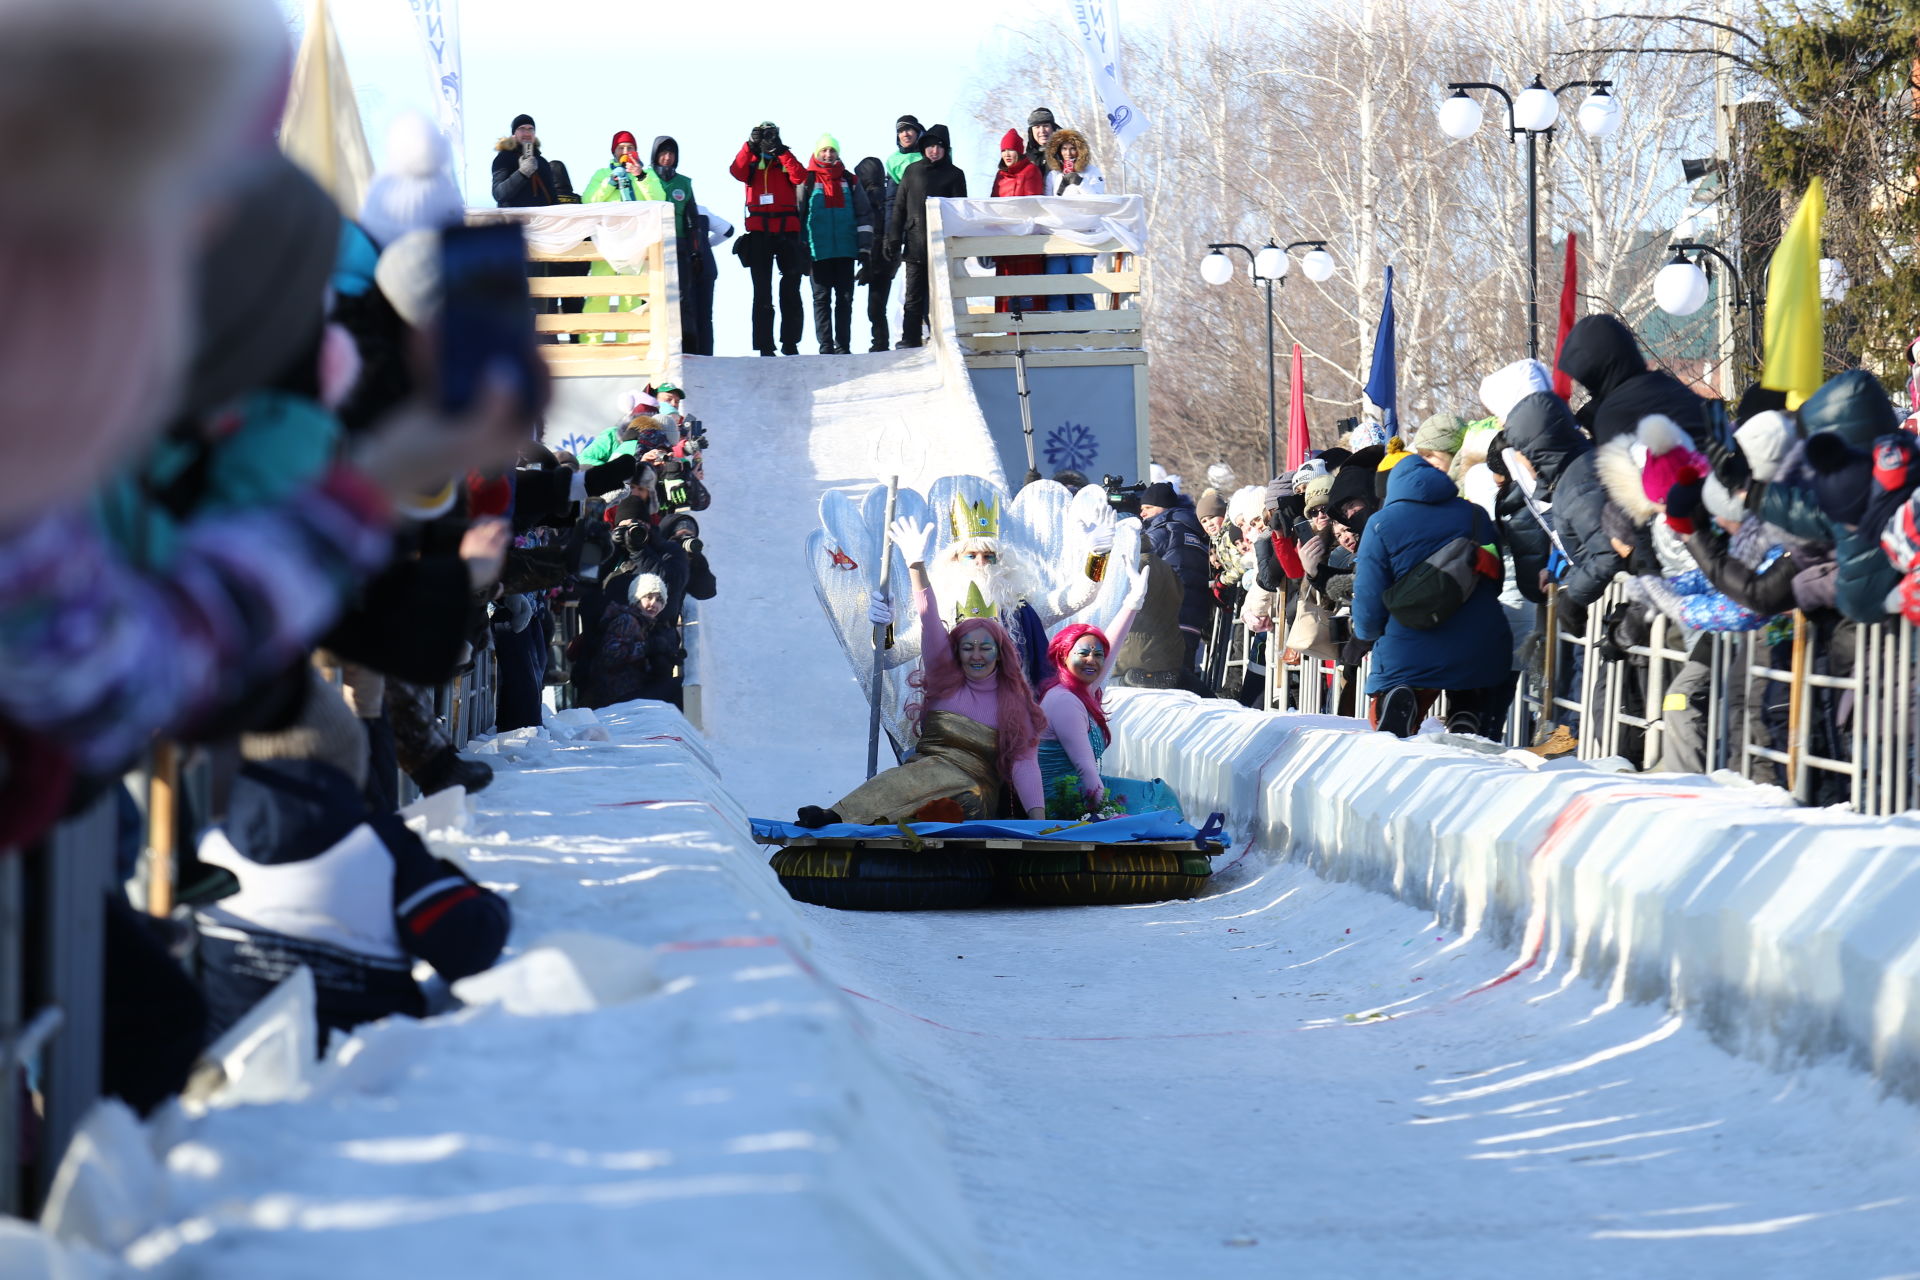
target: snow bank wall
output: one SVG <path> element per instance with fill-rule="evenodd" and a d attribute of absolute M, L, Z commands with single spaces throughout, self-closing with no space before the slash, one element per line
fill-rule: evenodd
<path fill-rule="evenodd" d="M 769 869 L 699 737 L 671 707 L 636 702 L 598 712 L 574 711 L 472 747 L 498 769 L 465 825 L 429 833 L 434 848 L 510 898 L 516 929 L 503 966 L 456 986 L 468 1007 L 418 1022 L 397 1018 L 360 1029 L 288 1102 L 214 1109 L 155 1139 L 167 1172 L 164 1210 L 119 1252 L 137 1268 L 172 1275 L 566 1277 L 972 1277 L 983 1273 L 967 1213 L 933 1118 L 871 1045 L 844 995 L 809 963 L 806 924 Z"/>
<path fill-rule="evenodd" d="M 1343 719 L 1257 712 L 1182 692 L 1114 691 L 1115 743 L 1107 759 L 1117 775 L 1166 778 L 1192 812 L 1225 811 L 1235 839 L 1429 909 L 1461 935 L 1484 933 L 1515 950 L 1512 966 L 1487 982 L 1595 980 L 1610 1001 L 1669 1001 L 1731 1049 L 1782 1064 L 1841 1054 L 1907 1097 L 1920 1100 L 1920 821 L 1795 808 L 1775 789 L 1725 785 L 1699 776 L 1621 776 L 1569 760 L 1544 763 L 1524 752 L 1485 754 L 1435 738 L 1399 741 Z"/>

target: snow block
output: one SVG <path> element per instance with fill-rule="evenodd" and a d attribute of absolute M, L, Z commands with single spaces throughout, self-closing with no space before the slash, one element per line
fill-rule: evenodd
<path fill-rule="evenodd" d="M 1483 934 L 1515 950 L 1511 968 L 1487 982 L 1592 980 L 1611 1001 L 1666 1002 L 1732 1050 L 1784 1066 L 1837 1055 L 1878 1076 L 1892 1092 L 1920 1098 L 1920 822 L 1797 808 L 1779 790 L 1678 775 L 1624 775 L 1575 763 L 1486 754 L 1429 737 L 1400 741 L 1351 720 L 1256 712 L 1180 693 L 1116 689 L 1111 699 L 1116 741 L 1107 758 L 1116 774 L 1160 774 L 1193 810 L 1216 808 L 1271 855 L 1305 862 L 1328 879 L 1359 883 L 1428 910 L 1463 937 Z"/>
<path fill-rule="evenodd" d="M 183 1124 L 165 1155 L 165 1215 L 122 1254 L 135 1267 L 172 1273 L 306 1277 L 457 1274 L 469 1280 L 552 1275 L 835 1278 L 972 1277 L 987 1272 L 938 1128 L 916 1093 L 870 1043 L 861 1011 L 807 957 L 805 916 L 780 888 L 698 735 L 672 707 L 637 701 L 514 738 L 517 762 L 502 755 L 465 831 L 429 830 L 428 844 L 510 899 L 516 939 L 501 969 L 454 985 L 461 994 L 492 983 L 502 998 L 417 1021 L 395 1018 L 355 1029 L 302 1097 L 274 1104 L 209 1110 Z"/>

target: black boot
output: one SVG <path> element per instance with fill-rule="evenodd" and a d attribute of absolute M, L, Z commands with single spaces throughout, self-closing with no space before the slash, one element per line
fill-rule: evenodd
<path fill-rule="evenodd" d="M 410 775 L 423 794 L 430 795 L 453 786 L 461 786 L 470 794 L 485 789 L 492 781 L 493 771 L 487 763 L 461 758 L 451 746 L 443 749 L 416 771 L 412 771 Z"/>
<path fill-rule="evenodd" d="M 1381 701 L 1378 722 L 1379 730 L 1402 739 L 1412 736 L 1419 723 L 1418 695 L 1411 687 L 1399 686 L 1388 692 Z"/>
<path fill-rule="evenodd" d="M 809 829 L 816 829 L 829 825 L 839 824 L 843 819 L 834 811 L 816 806 L 809 805 L 800 807 L 794 825 Z"/>

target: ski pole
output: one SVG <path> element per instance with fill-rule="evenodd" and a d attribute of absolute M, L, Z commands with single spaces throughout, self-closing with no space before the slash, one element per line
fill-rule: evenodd
<path fill-rule="evenodd" d="M 870 779 L 878 772 L 878 755 L 884 673 L 883 658 L 887 627 L 876 624 L 873 628 L 872 640 L 874 657 L 870 691 L 870 711 L 866 777 Z M 885 520 L 881 533 L 878 590 L 882 599 L 887 599 L 890 575 L 891 549 L 888 540 L 890 527 L 895 517 L 899 480 L 898 474 L 890 478 Z"/>

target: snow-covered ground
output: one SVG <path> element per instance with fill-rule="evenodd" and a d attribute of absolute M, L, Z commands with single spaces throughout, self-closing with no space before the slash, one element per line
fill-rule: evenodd
<path fill-rule="evenodd" d="M 520 949 L 555 931 L 588 931 L 638 948 L 652 974 L 636 997 L 592 1012 L 536 1016 L 495 1005 L 371 1031 L 355 1060 L 299 1102 L 213 1112 L 171 1150 L 167 1209 L 132 1256 L 185 1277 L 562 1276 L 1423 1277 L 1920 1277 L 1920 1113 L 1838 1064 L 1778 1072 L 1724 1053 L 1683 1019 L 1557 972 L 1466 994 L 1510 968 L 1510 949 L 1460 938 L 1391 896 L 1325 880 L 1243 840 L 1201 900 L 1149 906 L 898 915 L 837 913 L 786 903 L 737 821 L 833 800 L 863 772 L 865 716 L 797 558 L 819 489 L 888 470 L 892 419 L 926 397 L 923 355 L 855 360 L 861 376 L 837 382 L 826 359 L 713 362 L 703 414 L 716 429 L 707 535 L 721 593 L 702 613 L 705 747 L 656 709 L 607 715 L 607 738 L 497 743 L 501 772 L 457 847 L 485 880 L 512 887 Z"/>

